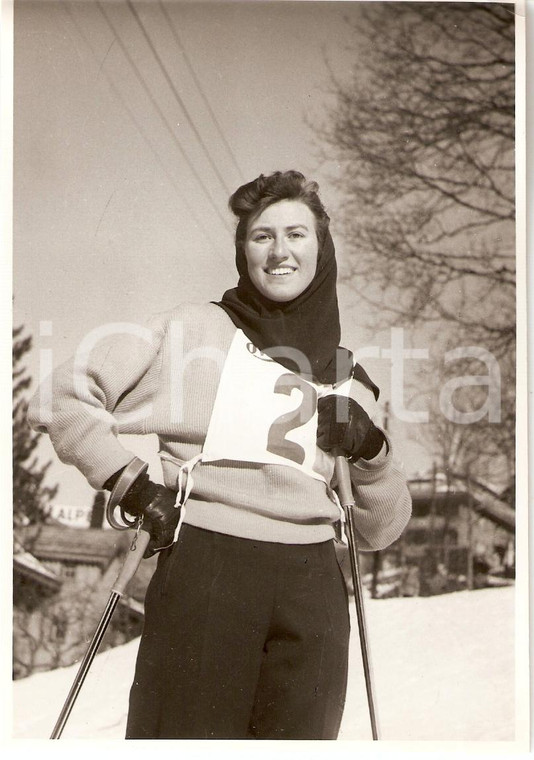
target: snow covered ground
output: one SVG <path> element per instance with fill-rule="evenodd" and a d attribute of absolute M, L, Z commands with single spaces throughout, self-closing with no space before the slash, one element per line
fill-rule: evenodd
<path fill-rule="evenodd" d="M 515 728 L 514 641 L 514 587 L 506 587 L 423 598 L 376 600 L 367 599 L 365 605 L 380 736 L 384 741 L 513 741 Z M 63 738 L 103 739 L 123 738 L 128 694 L 139 640 L 135 640 L 125 645 L 97 655 L 64 731 Z M 48 738 L 78 669 L 78 665 L 29 677 L 14 683 L 14 738 Z M 348 695 L 340 739 L 367 740 L 371 738 L 356 620 L 354 618 Z"/>

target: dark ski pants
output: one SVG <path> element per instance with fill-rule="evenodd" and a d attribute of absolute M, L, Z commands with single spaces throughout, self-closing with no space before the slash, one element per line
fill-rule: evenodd
<path fill-rule="evenodd" d="M 332 541 L 303 545 L 290 545 L 242 539 L 183 525 L 176 545 L 162 554 L 148 589 L 145 604 L 145 622 L 130 699 L 126 738 L 275 739 L 337 739 L 344 705 L 347 676 L 349 625 L 347 593 Z"/>

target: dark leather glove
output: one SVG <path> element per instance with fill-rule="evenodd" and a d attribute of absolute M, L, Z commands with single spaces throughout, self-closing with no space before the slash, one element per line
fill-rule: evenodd
<path fill-rule="evenodd" d="M 143 517 L 142 529 L 148 532 L 151 538 L 144 554 L 145 559 L 156 553 L 172 545 L 176 527 L 179 521 L 181 509 L 175 507 L 176 493 L 162 485 L 156 484 L 150 480 L 147 474 L 143 474 L 136 479 L 120 502 L 121 509 L 135 517 Z M 104 488 L 112 490 L 122 470 L 120 470 L 105 482 Z"/>
<path fill-rule="evenodd" d="M 321 449 L 334 455 L 341 454 L 347 456 L 354 461 L 359 458 L 371 459 L 379 453 L 385 440 L 383 433 L 374 425 L 365 411 L 354 399 L 335 394 L 331 394 L 318 399 L 318 421 L 317 444 Z"/>

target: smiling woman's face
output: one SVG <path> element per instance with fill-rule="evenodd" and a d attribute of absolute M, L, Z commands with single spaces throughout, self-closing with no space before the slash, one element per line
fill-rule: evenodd
<path fill-rule="evenodd" d="M 300 295 L 312 281 L 315 275 L 317 265 L 318 247 L 315 215 L 305 203 L 295 200 L 283 200 L 269 206 L 258 216 L 249 221 L 245 243 L 245 253 L 250 279 L 260 293 L 269 299 L 278 302 L 290 301 Z"/>

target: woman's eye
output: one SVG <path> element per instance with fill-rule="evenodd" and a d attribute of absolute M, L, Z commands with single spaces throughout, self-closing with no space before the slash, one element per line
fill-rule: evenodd
<path fill-rule="evenodd" d="M 292 232 L 289 237 L 292 238 L 301 238 L 305 236 L 302 233 L 298 232 Z"/>

